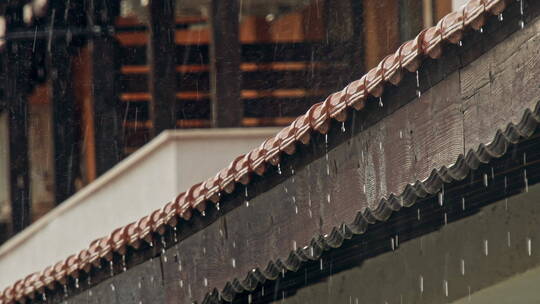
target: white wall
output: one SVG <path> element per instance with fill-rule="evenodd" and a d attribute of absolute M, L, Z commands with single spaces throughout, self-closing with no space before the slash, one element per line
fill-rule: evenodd
<path fill-rule="evenodd" d="M 460 7 L 468 2 L 468 0 L 452 0 L 452 9 L 455 11 L 459 9 Z M 439 0 L 434 0 L 437 1 L 441 1 Z"/>
<path fill-rule="evenodd" d="M 277 128 L 264 128 L 262 129 L 222 129 L 167 131 L 139 150 L 19 234 L 0 247 L 0 289 L 33 272 L 38 271 L 87 247 L 92 240 L 106 235 L 116 228 L 137 220 L 164 205 L 178 194 L 194 184 L 214 175 L 237 156 L 247 152 L 259 145 L 267 138 L 278 132 Z"/>

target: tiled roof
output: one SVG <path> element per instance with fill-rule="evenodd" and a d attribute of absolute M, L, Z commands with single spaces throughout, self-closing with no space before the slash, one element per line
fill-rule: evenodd
<path fill-rule="evenodd" d="M 342 121 L 346 119 L 347 109 L 351 107 L 360 111 L 368 97 L 381 97 L 386 83 L 399 84 L 405 71 L 416 72 L 424 58 L 429 57 L 435 59 L 440 57 L 445 43 L 458 44 L 462 38 L 465 29 L 481 30 L 487 15 L 498 15 L 505 9 L 509 0 L 471 0 L 458 11 L 449 14 L 443 18 L 434 26 L 420 32 L 415 39 L 409 41 L 400 46 L 395 53 L 384 58 L 377 67 L 372 69 L 360 79 L 351 83 L 342 90 L 332 94 L 323 102 L 313 105 L 305 114 L 300 116 L 289 126 L 280 131 L 276 136 L 265 141 L 257 148 L 246 154 L 238 157 L 227 167 L 218 172 L 215 176 L 193 186 L 185 192 L 178 195 L 175 200 L 135 222 L 114 230 L 107 236 L 93 241 L 88 248 L 38 272 L 29 275 L 0 292 L 0 303 L 11 303 L 31 296 L 56 282 L 64 283 L 70 276 L 75 277 L 81 272 L 87 272 L 94 266 L 100 265 L 101 259 L 112 260 L 113 253 L 124 254 L 127 246 L 139 248 L 141 241 L 151 243 L 153 233 L 164 234 L 166 225 L 176 225 L 178 219 L 190 220 L 194 208 L 204 213 L 207 203 L 219 203 L 222 192 L 230 193 L 235 189 L 235 183 L 248 184 L 252 174 L 263 175 L 268 165 L 277 166 L 280 162 L 281 153 L 294 154 L 297 142 L 307 144 L 313 131 L 325 134 L 328 130 L 331 119 Z M 505 141 L 507 136 L 500 134 L 494 143 Z M 517 128 L 513 127 L 507 130 L 509 138 L 513 138 L 510 133 Z M 474 152 L 481 157 L 482 151 Z M 446 176 L 443 171 L 440 176 Z"/>

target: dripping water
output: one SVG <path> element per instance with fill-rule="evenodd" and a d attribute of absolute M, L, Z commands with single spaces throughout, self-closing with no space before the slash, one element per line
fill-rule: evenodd
<path fill-rule="evenodd" d="M 520 18 L 519 25 L 521 29 L 523 29 L 525 25 L 524 18 L 524 4 L 523 0 L 519 0 L 520 4 Z"/>
<path fill-rule="evenodd" d="M 421 94 L 420 85 L 419 74 L 419 70 L 417 70 L 416 73 L 416 94 L 418 98 L 420 98 L 422 93 Z"/>

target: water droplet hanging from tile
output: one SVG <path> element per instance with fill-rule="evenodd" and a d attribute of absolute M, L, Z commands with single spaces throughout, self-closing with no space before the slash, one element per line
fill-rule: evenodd
<path fill-rule="evenodd" d="M 420 98 L 422 94 L 420 88 L 420 81 L 419 70 L 417 70 L 416 73 L 416 94 L 418 98 Z"/>

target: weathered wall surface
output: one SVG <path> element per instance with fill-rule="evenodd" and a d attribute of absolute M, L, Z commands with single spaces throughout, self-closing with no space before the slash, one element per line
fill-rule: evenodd
<path fill-rule="evenodd" d="M 289 304 L 304 303 L 447 303 L 465 297 L 460 303 L 534 303 L 540 299 L 540 293 L 536 292 L 535 302 L 517 302 L 498 300 L 491 302 L 469 301 L 468 296 L 472 295 L 471 299 L 478 298 L 473 294 L 478 290 L 532 267 L 540 265 L 540 246 L 538 242 L 540 238 L 540 203 L 540 184 L 530 188 L 528 193 L 524 193 L 493 204 L 472 216 L 445 226 L 440 230 L 401 244 L 398 249 L 367 260 L 355 267 L 332 276 L 321 282 L 299 290 L 284 301 Z M 507 299 L 520 299 L 519 294 L 522 290 L 508 290 Z M 530 283 L 538 285 L 540 281 L 538 276 Z M 282 300 L 279 296 L 276 304 Z M 529 300 L 532 295 L 529 291 Z"/>

